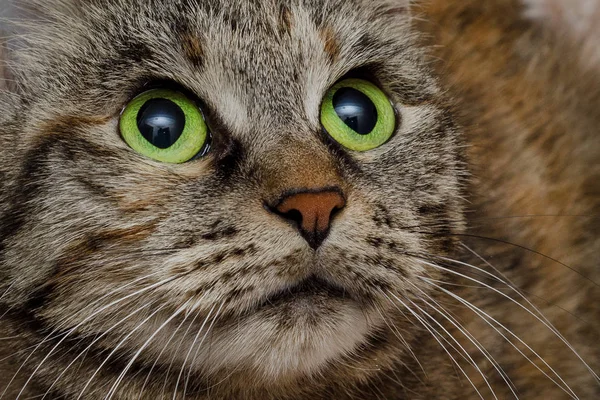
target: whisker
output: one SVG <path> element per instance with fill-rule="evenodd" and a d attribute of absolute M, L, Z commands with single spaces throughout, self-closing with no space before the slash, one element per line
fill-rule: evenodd
<path fill-rule="evenodd" d="M 482 285 L 507 299 L 519 307 L 526 311 L 540 322 L 560 339 L 562 343 L 570 349 L 573 354 L 577 357 L 596 380 L 600 382 L 600 378 L 598 376 L 573 347 L 552 324 L 545 321 L 526 307 L 501 291 L 493 287 L 468 276 L 444 267 L 434 264 L 422 259 L 418 260 L 424 264 L 453 274 Z M 432 280 L 427 278 L 425 279 Z"/>
<path fill-rule="evenodd" d="M 513 219 L 551 218 L 598 218 L 600 215 L 596 214 L 584 215 L 586 214 L 527 214 L 523 215 L 494 216 L 486 217 L 467 218 L 469 222 L 490 221 L 503 221 Z M 448 219 L 443 223 L 437 222 L 433 223 L 408 226 L 400 226 L 397 228 L 407 230 L 420 228 L 439 227 L 447 226 L 447 223 L 461 223 L 465 221 L 461 219 Z M 467 228 L 472 229 L 473 225 Z"/>
<path fill-rule="evenodd" d="M 151 277 L 157 275 L 161 273 L 159 270 L 155 272 L 135 279 L 105 294 L 93 301 L 88 305 L 87 305 L 86 309 L 83 309 L 79 312 L 82 312 L 93 307 L 98 304 L 103 300 L 113 295 L 122 291 L 127 288 Z M 60 327 L 66 325 L 66 320 L 67 316 L 57 321 L 56 326 Z"/>
<path fill-rule="evenodd" d="M 451 235 L 461 236 L 480 239 L 492 241 L 513 246 L 529 252 L 540 256 L 560 265 L 572 271 L 595 286 L 600 288 L 600 284 L 576 269 L 559 260 L 538 251 L 525 246 L 510 242 L 505 240 L 483 236 L 470 234 L 457 234 L 459 233 Z"/>
<path fill-rule="evenodd" d="M 431 254 L 424 253 L 431 257 L 435 257 L 448 262 L 480 271 L 482 274 L 473 274 L 477 276 L 486 276 L 491 278 L 495 281 L 501 283 L 506 288 L 514 292 L 536 311 L 540 317 L 544 319 L 550 325 L 555 329 L 551 323 L 536 305 L 532 303 L 530 299 L 526 295 L 534 297 L 544 302 L 549 306 L 555 307 L 575 318 L 580 321 L 590 325 L 590 323 L 578 315 L 542 297 L 524 290 L 516 286 L 516 284 L 508 279 L 505 275 L 490 263 L 463 243 L 460 244 L 473 254 L 480 259 L 502 277 L 502 279 L 478 267 L 461 261 Z M 452 286 L 466 288 L 488 290 L 486 287 L 479 285 L 467 285 L 450 282 L 445 282 L 445 286 Z M 419 258 L 417 255 L 411 254 L 411 256 Z M 556 331 L 557 336 L 561 333 Z M 502 290 L 501 287 L 496 289 Z M 596 327 L 592 329 L 598 330 Z"/>
<path fill-rule="evenodd" d="M 108 334 L 114 329 L 133 316 L 142 310 L 147 308 L 152 304 L 148 303 L 140 307 L 133 311 L 106 330 L 102 332 L 102 334 L 96 336 L 96 338 L 83 350 L 68 364 L 54 381 L 44 394 L 42 398 L 43 400 L 51 392 L 53 388 L 72 365 L 84 354 L 93 347 L 95 343 L 96 343 Z"/>
<path fill-rule="evenodd" d="M 382 310 L 376 306 L 376 309 L 384 322 L 388 327 L 407 349 L 411 355 L 415 360 L 419 366 L 425 377 L 428 378 L 427 374 L 423 366 L 418 359 L 416 355 L 408 343 L 397 329 L 389 323 L 383 314 Z M 414 377 L 417 377 L 416 373 Z"/>
<path fill-rule="evenodd" d="M 518 219 L 543 218 L 595 218 L 600 217 L 600 215 L 596 214 L 588 214 L 590 215 L 582 214 L 527 214 L 523 215 L 496 216 L 486 217 L 469 218 L 470 221 L 480 221 L 495 220 Z"/>
<path fill-rule="evenodd" d="M 223 307 L 226 301 L 223 301 L 220 306 L 207 329 L 207 330 L 197 347 L 196 351 L 192 359 L 184 385 L 183 399 L 186 395 L 187 386 L 189 382 L 192 370 L 191 366 L 195 363 L 197 357 L 200 349 L 204 341 L 211 330 Z M 173 398 L 175 400 L 176 398 L 176 394 L 180 379 L 183 372 L 185 368 L 186 361 L 184 360 L 179 376 L 178 376 Z M 186 360 L 193 347 L 197 337 L 196 337 L 190 348 L 190 350 L 186 356 Z M 199 333 L 204 325 L 204 322 L 199 331 Z"/>
<path fill-rule="evenodd" d="M 33 377 L 45 362 L 61 344 L 68 337 L 85 323 L 100 313 L 116 304 L 119 304 L 120 302 L 169 282 L 179 277 L 184 274 L 180 274 L 149 286 L 130 294 L 112 302 L 96 311 L 79 323 L 63 336 L 42 360 L 32 373 L 23 386 L 16 399 L 18 400 Z M 22 364 L 13 377 L 0 397 L 1 400 L 6 391 L 21 369 L 33 354 L 44 342 L 43 342 L 38 345 Z"/>
<path fill-rule="evenodd" d="M 410 282 L 408 283 L 420 292 L 432 302 L 438 306 L 436 307 L 423 298 L 421 300 L 448 321 L 473 343 L 473 344 L 484 356 L 491 364 L 505 382 L 516 399 L 519 398 L 514 389 L 516 389 L 513 382 L 510 379 L 504 370 L 482 344 L 455 318 L 448 312 L 444 310 L 441 304 L 424 291 L 417 286 Z"/>
<path fill-rule="evenodd" d="M 533 304 L 526 295 L 532 296 L 544 301 L 547 305 L 555 307 L 559 309 L 590 326 L 590 323 L 579 316 L 562 307 L 539 296 L 528 292 L 520 288 L 505 275 L 487 260 L 469 247 L 461 242 L 461 246 L 468 250 L 468 251 L 479 259 L 501 276 L 504 281 L 502 283 L 515 292 L 526 302 L 545 320 L 552 326 L 551 322 L 548 320 L 538 307 Z M 453 263 L 458 261 L 449 259 Z"/>
<path fill-rule="evenodd" d="M 164 305 L 159 307 L 143 320 L 122 339 L 112 350 L 104 360 L 94 372 L 85 384 L 76 400 L 81 399 L 84 393 L 95 377 L 103 367 L 109 360 L 131 336 L 147 322 L 151 319 L 157 314 L 164 309 Z"/>
<path fill-rule="evenodd" d="M 0 300 L 2 300 L 8 293 L 14 285 L 15 284 L 13 281 L 13 284 L 12 282 L 0 297 Z"/>
<path fill-rule="evenodd" d="M 474 389 L 481 400 L 485 400 L 473 382 L 468 375 L 456 360 L 438 338 L 438 336 L 448 343 L 452 347 L 460 354 L 451 344 L 430 326 L 423 318 L 418 315 L 399 298 L 397 296 L 390 292 L 390 295 L 400 302 L 425 328 L 432 336 L 438 343 L 442 348 L 448 355 L 454 364 L 458 368 L 468 381 Z M 381 291 L 384 296 L 393 304 L 394 303 L 388 296 L 385 292 Z"/>
<path fill-rule="evenodd" d="M 469 353 L 447 329 L 428 313 L 422 308 L 411 300 L 407 299 L 409 302 L 426 316 L 441 329 L 447 335 L 451 338 L 454 343 L 459 347 L 466 357 L 468 361 L 477 371 L 483 379 L 485 383 L 490 390 L 493 397 L 497 400 L 496 394 L 485 375 L 478 365 Z M 444 313 L 443 313 L 430 305 L 430 307 L 445 317 Z M 474 345 L 484 354 L 485 354 L 478 345 Z M 473 341 L 463 332 L 464 335 L 475 344 L 475 342 Z M 458 328 L 460 329 L 462 333 L 462 329 Z"/>
<path fill-rule="evenodd" d="M 1 316 L 0 314 L 0 320 L 4 318 L 4 317 L 16 306 L 12 305 L 6 309 L 4 313 L 3 312 Z"/>
<path fill-rule="evenodd" d="M 415 230 L 410 227 L 400 227 L 413 233 L 418 233 L 433 236 L 450 236 L 465 237 L 486 240 L 504 244 L 513 246 L 549 260 L 570 270 L 578 275 L 583 279 L 600 288 L 600 284 L 580 271 L 557 259 L 535 250 L 519 244 L 514 243 L 501 239 L 466 233 L 445 233 L 421 231 Z M 441 227 L 445 225 L 435 225 Z M 424 228 L 426 225 L 422 225 Z"/>
<path fill-rule="evenodd" d="M 146 347 L 147 347 L 160 331 L 166 326 L 175 318 L 184 311 L 187 306 L 191 301 L 191 299 L 187 301 L 168 318 L 161 324 L 143 344 L 134 355 L 124 369 L 120 374 L 105 398 L 106 399 L 110 400 L 116 391 L 120 383 L 135 361 Z M 194 306 L 194 308 L 200 305 L 200 299 Z"/>
<path fill-rule="evenodd" d="M 71 333 L 69 332 L 55 334 L 60 330 L 63 323 L 59 320 L 56 326 L 41 342 L 36 345 L 23 349 L 25 351 L 34 348 L 31 352 L 25 359 L 6 386 L 0 397 L 1 400 L 6 392 L 21 370 L 26 364 L 36 351 L 45 343 L 63 336 L 61 342 Z M 106 294 L 96 301 L 96 302 L 119 291 L 135 282 L 156 274 L 154 273 L 135 280 L 134 282 L 131 282 Z M 37 368 L 30 378 L 31 379 L 37 370 Z M 44 359 L 42 363 L 46 360 Z"/>
<path fill-rule="evenodd" d="M 175 359 L 188 334 L 188 333 L 194 324 L 196 320 L 201 313 L 197 312 L 183 334 L 176 349 L 173 354 L 169 363 L 169 366 L 165 375 L 165 378 L 163 382 L 163 386 L 161 392 L 161 396 L 165 395 L 165 390 L 167 385 L 171 370 L 175 361 Z"/>
<path fill-rule="evenodd" d="M 459 301 L 473 311 L 498 333 L 527 360 L 543 374 L 560 388 L 568 395 L 575 399 L 579 399 L 577 396 L 570 387 L 554 369 L 533 349 L 509 329 L 492 317 L 474 305 L 440 286 L 432 283 L 436 281 L 421 277 L 425 281 L 447 294 Z M 490 320 L 494 322 L 501 327 L 530 351 L 562 382 L 565 386 L 558 383 L 538 366 L 501 332 L 488 321 Z"/>
<path fill-rule="evenodd" d="M 174 391 L 174 398 L 175 398 L 181 377 L 185 368 L 188 359 L 193 349 L 195 344 L 199 337 L 206 324 L 210 318 L 213 312 L 216 307 L 216 304 L 211 307 L 208 313 L 198 330 L 187 352 L 182 365 L 178 376 L 176 381 L 176 385 Z"/>
<path fill-rule="evenodd" d="M 183 319 L 174 331 L 168 340 L 163 347 L 161 351 L 156 358 L 147 375 L 141 388 L 138 396 L 138 400 L 140 400 L 146 386 L 150 378 L 152 373 L 158 362 L 161 358 L 163 354 L 166 350 L 168 346 L 176 335 L 179 330 L 183 325 L 186 321 L 188 317 L 193 313 L 191 311 L 186 313 Z M 195 313 L 195 316 L 189 324 L 188 329 L 192 326 L 195 320 L 199 313 Z M 187 332 L 187 329 L 184 336 Z"/>

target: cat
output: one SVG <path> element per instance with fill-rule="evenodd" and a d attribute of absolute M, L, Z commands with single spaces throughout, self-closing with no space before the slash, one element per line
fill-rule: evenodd
<path fill-rule="evenodd" d="M 26 0 L 4 5 L 7 35 L 3 47 L 0 146 L 0 399 L 250 399 L 592 399 L 600 397 L 599 177 L 600 71 L 593 58 L 592 32 L 574 29 L 548 1 L 486 0 L 171 0 Z"/>

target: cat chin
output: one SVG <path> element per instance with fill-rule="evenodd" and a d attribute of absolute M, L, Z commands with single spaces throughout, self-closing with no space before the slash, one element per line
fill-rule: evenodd
<path fill-rule="evenodd" d="M 204 374 L 215 375 L 225 370 L 249 374 L 264 382 L 275 380 L 289 380 L 314 375 L 323 369 L 328 363 L 352 354 L 379 322 L 376 316 L 371 316 L 369 312 L 360 309 L 358 305 L 347 299 L 332 299 L 325 308 L 321 305 L 315 306 L 315 299 L 307 297 L 284 304 L 275 305 L 261 310 L 236 323 L 228 324 L 217 328 L 211 337 L 211 343 L 199 352 L 195 367 Z"/>

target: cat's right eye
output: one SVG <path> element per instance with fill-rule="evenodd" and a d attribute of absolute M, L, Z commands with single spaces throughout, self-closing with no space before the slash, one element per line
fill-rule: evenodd
<path fill-rule="evenodd" d="M 132 149 L 145 156 L 161 162 L 170 163 L 184 163 L 194 158 L 206 148 L 209 137 L 208 129 L 201 111 L 196 102 L 178 91 L 163 89 L 154 89 L 145 92 L 134 98 L 126 107 L 121 115 L 120 124 L 121 135 L 125 141 Z"/>

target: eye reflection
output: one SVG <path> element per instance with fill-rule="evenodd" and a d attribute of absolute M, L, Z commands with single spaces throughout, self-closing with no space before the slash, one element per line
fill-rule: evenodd
<path fill-rule="evenodd" d="M 137 116 L 137 125 L 142 136 L 153 145 L 159 148 L 164 149 L 171 147 L 179 138 L 183 132 L 185 127 L 185 114 L 181 108 L 171 100 L 161 98 L 149 99 L 141 108 Z"/>
<path fill-rule="evenodd" d="M 348 87 L 342 87 L 334 95 L 332 101 L 336 113 L 345 124 L 357 133 L 361 135 L 366 135 L 372 132 L 377 123 L 378 116 L 377 109 L 375 105 L 368 96 L 356 89 Z"/>

